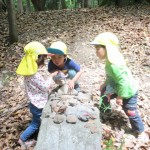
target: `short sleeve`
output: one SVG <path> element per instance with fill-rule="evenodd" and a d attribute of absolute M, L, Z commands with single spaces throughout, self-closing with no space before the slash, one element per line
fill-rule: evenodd
<path fill-rule="evenodd" d="M 72 60 L 71 59 L 68 63 L 68 69 L 73 69 L 77 72 L 81 71 L 80 70 L 80 65 L 76 63 Z"/>

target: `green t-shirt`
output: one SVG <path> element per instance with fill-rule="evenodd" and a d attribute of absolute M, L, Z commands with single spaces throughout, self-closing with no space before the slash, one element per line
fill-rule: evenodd
<path fill-rule="evenodd" d="M 106 62 L 105 68 L 106 74 L 106 85 L 110 85 L 115 91 L 116 94 L 121 97 L 127 99 L 133 96 L 137 91 L 137 85 L 130 71 L 127 66 L 122 66 L 111 64 L 107 59 Z"/>

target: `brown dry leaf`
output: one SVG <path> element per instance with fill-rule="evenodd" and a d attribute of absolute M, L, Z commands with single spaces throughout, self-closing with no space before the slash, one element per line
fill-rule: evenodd
<path fill-rule="evenodd" d="M 17 23 L 19 35 L 19 42 L 9 45 L 8 40 L 8 24 L 6 14 L 1 13 L 0 22 L 1 22 L 0 27 L 3 29 L 0 38 L 0 73 L 0 82 L 2 74 L 8 74 L 8 77 L 4 78 L 9 81 L 5 87 L 0 89 L 1 102 L 0 109 L 0 114 L 4 114 L 0 120 L 7 116 L 10 110 L 14 110 L 26 100 L 23 84 L 23 77 L 16 76 L 15 71 L 21 59 L 24 54 L 23 49 L 26 44 L 31 41 L 36 40 L 42 43 L 48 48 L 52 42 L 57 40 L 61 40 L 67 43 L 69 52 L 74 59 L 82 65 L 83 64 L 83 69 L 87 70 L 85 74 L 87 77 L 86 83 L 81 80 L 81 85 L 87 85 L 83 88 L 92 88 L 92 98 L 97 104 L 99 101 L 99 93 L 97 89 L 99 88 L 99 82 L 104 81 L 104 72 L 103 61 L 101 67 L 93 49 L 88 43 L 98 34 L 105 31 L 112 31 L 119 37 L 122 51 L 126 59 L 131 70 L 139 81 L 141 81 L 140 85 L 139 96 L 140 101 L 139 106 L 139 110 L 141 111 L 144 123 L 149 129 L 150 125 L 149 112 L 150 107 L 149 102 L 150 95 L 149 91 L 150 87 L 144 85 L 150 81 L 148 76 L 146 80 L 142 80 L 145 76 L 150 74 L 148 58 L 149 54 L 149 36 L 150 38 L 149 25 L 150 20 L 149 11 L 149 6 L 144 6 L 131 6 L 127 8 L 117 8 L 111 7 L 111 9 L 107 7 L 83 10 L 74 11 L 64 10 L 26 14 L 21 15 L 17 14 Z M 23 108 L 11 114 L 8 120 L 6 120 L 5 124 L 0 125 L 1 135 L 6 138 L 0 139 L 0 145 L 3 145 L 2 149 L 7 148 L 20 149 L 16 143 L 11 139 L 12 133 L 14 131 L 15 139 L 19 136 L 20 132 L 19 128 L 25 128 L 30 119 L 29 111 L 27 108 Z M 104 138 L 109 139 L 112 135 L 115 139 L 119 133 L 119 130 L 115 131 L 114 128 L 118 127 L 122 128 L 126 120 L 120 117 L 121 113 L 119 109 L 119 112 L 115 112 L 113 116 L 107 116 L 104 122 L 106 126 L 104 130 Z M 142 147 L 136 143 L 130 143 L 130 149 L 137 148 L 140 150 L 148 148 L 148 144 Z M 9 130 L 6 129 L 8 123 L 12 126 L 8 126 Z M 140 11 L 136 11 L 138 7 Z M 9 131 L 9 135 L 5 133 Z M 3 141 L 7 139 L 7 143 Z"/>

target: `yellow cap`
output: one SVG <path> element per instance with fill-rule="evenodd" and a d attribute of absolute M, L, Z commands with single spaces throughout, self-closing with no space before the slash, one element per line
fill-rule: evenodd
<path fill-rule="evenodd" d="M 49 48 L 47 48 L 48 53 L 54 54 L 65 55 L 67 54 L 67 47 L 65 43 L 61 41 L 56 41 L 58 42 L 53 42 Z"/>

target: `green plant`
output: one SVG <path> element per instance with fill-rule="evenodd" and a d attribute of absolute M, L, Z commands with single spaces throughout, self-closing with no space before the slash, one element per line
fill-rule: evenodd
<path fill-rule="evenodd" d="M 111 139 L 105 141 L 104 143 L 106 146 L 107 147 L 103 150 L 114 150 L 114 145 L 113 147 L 114 144 L 113 139 L 112 141 L 112 137 Z"/>
<path fill-rule="evenodd" d="M 107 96 L 105 95 L 104 95 L 100 97 L 99 104 L 99 108 L 102 108 L 104 111 L 105 112 L 109 109 L 111 109 L 111 106 L 110 105 L 106 106 L 103 101 L 103 97 Z"/>
<path fill-rule="evenodd" d="M 106 147 L 106 148 L 103 149 L 106 150 L 122 150 L 123 148 L 124 143 L 125 145 L 124 138 L 121 142 L 121 143 L 120 147 L 116 149 L 114 146 L 114 142 L 113 138 L 109 138 L 111 139 L 105 141 L 104 143 Z"/>

